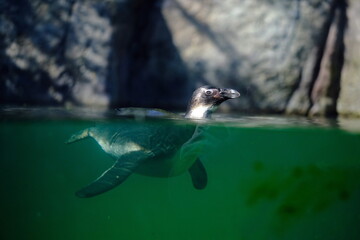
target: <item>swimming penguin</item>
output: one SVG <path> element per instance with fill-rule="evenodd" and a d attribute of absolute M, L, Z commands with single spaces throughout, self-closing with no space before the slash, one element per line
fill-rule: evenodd
<path fill-rule="evenodd" d="M 133 173 L 156 177 L 167 177 L 176 176 L 188 171 L 190 174 L 193 184 L 196 189 L 204 189 L 207 183 L 207 176 L 206 171 L 198 156 L 201 139 L 201 132 L 197 126 L 192 124 L 160 124 L 152 122 L 141 124 L 133 122 L 125 126 L 117 124 L 106 124 L 85 129 L 70 137 L 67 143 L 72 143 L 91 136 L 102 148 L 107 153 L 114 158 L 115 163 L 99 177 L 93 182 L 76 192 L 77 196 L 83 198 L 95 196 L 110 190 L 123 182 Z M 189 103 L 187 111 L 184 117 L 188 119 L 206 119 L 211 117 L 211 115 L 221 103 L 227 100 L 239 97 L 240 93 L 232 89 L 224 89 L 208 86 L 204 86 L 195 90 Z M 159 110 L 158 113 L 166 113 L 165 111 Z M 169 113 L 172 117 L 174 114 Z"/>

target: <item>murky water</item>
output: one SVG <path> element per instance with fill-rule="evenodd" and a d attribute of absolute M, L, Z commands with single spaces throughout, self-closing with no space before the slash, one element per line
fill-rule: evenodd
<path fill-rule="evenodd" d="M 139 117 L 133 120 L 114 114 L 85 111 L 66 111 L 54 109 L 37 110 L 21 109 L 2 109 L 0 122 L 1 170 L 0 176 L 2 229 L 0 233 L 1 239 L 327 239 L 360 239 L 360 133 L 352 130 L 360 125 L 360 120 L 329 121 L 322 119 L 310 120 L 306 119 L 252 116 L 227 116 L 217 115 L 215 120 L 199 124 L 206 126 L 206 143 L 200 155 L 208 174 L 208 186 L 203 190 L 197 190 L 193 187 L 188 172 L 174 178 L 155 178 L 134 174 L 118 187 L 104 194 L 91 198 L 82 199 L 75 196 L 74 192 L 92 181 L 113 164 L 112 160 L 91 138 L 69 145 L 63 143 L 75 132 L 100 123 L 133 124 L 173 124 L 173 120 L 150 120 Z M 182 120 L 181 124 L 194 124 Z"/>

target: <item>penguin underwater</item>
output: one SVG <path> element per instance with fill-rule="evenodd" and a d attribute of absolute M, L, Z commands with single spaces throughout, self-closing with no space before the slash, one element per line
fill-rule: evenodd
<path fill-rule="evenodd" d="M 87 128 L 71 136 L 66 143 L 72 143 L 90 137 L 94 139 L 101 147 L 101 148 L 115 160 L 114 164 L 93 182 L 76 192 L 77 196 L 83 198 L 92 197 L 108 191 L 119 185 L 127 179 L 132 173 L 136 173 L 148 176 L 157 177 L 167 177 L 176 176 L 188 171 L 190 174 L 193 184 L 196 189 L 202 189 L 206 187 L 207 181 L 207 174 L 205 169 L 198 156 L 198 144 L 201 140 L 201 132 L 196 125 L 182 124 L 177 125 L 159 124 L 153 124 L 132 124 L 124 126 L 119 126 L 103 125 Z M 211 115 L 221 103 L 229 99 L 239 98 L 240 94 L 237 90 L 222 88 L 218 88 L 210 86 L 204 86 L 195 90 L 188 105 L 184 119 L 210 119 Z"/>

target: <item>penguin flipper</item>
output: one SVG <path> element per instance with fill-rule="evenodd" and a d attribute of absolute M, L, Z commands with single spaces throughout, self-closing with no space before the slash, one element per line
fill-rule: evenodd
<path fill-rule="evenodd" d="M 197 159 L 194 163 L 189 169 L 188 171 L 189 171 L 192 181 L 193 185 L 196 189 L 200 190 L 205 188 L 207 184 L 207 173 L 205 168 L 199 158 L 197 158 Z"/>
<path fill-rule="evenodd" d="M 104 172 L 101 176 L 91 183 L 83 188 L 76 192 L 75 195 L 81 198 L 86 198 L 95 196 L 101 194 L 110 190 L 119 185 L 127 179 L 145 158 L 144 159 L 144 154 L 137 152 L 127 154 L 125 159 L 120 159 L 116 161 L 114 165 Z"/>
<path fill-rule="evenodd" d="M 87 137 L 89 137 L 89 129 L 86 129 L 82 130 L 72 135 L 65 143 L 68 144 L 76 142 L 83 139 Z"/>

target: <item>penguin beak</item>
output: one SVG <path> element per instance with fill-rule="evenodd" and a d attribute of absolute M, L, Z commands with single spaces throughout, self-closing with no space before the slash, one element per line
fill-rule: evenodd
<path fill-rule="evenodd" d="M 223 97 L 227 99 L 232 99 L 240 97 L 240 93 L 237 91 L 233 89 L 229 89 L 225 88 L 226 89 L 220 89 L 220 95 Z"/>

